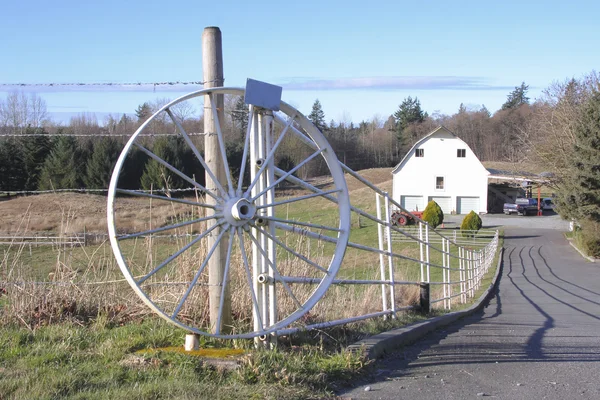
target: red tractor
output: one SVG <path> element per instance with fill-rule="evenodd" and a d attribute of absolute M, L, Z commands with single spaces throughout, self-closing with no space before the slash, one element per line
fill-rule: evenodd
<path fill-rule="evenodd" d="M 410 213 L 404 211 L 396 210 L 391 215 L 391 219 L 392 225 L 399 226 L 411 225 L 411 224 L 415 223 L 414 217 L 422 218 L 423 212 L 421 211 L 414 211 Z"/>

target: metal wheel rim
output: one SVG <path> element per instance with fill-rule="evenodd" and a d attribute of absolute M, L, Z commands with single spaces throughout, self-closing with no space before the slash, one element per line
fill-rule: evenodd
<path fill-rule="evenodd" d="M 333 150 L 321 132 L 303 115 L 297 110 L 288 104 L 282 101 L 279 108 L 287 117 L 294 117 L 315 145 L 320 149 L 331 173 L 335 187 L 338 191 L 337 196 L 339 215 L 339 232 L 334 254 L 327 268 L 327 272 L 308 300 L 304 302 L 301 309 L 297 309 L 291 314 L 272 325 L 259 331 L 236 334 L 214 334 L 184 323 L 169 315 L 151 299 L 147 295 L 134 278 L 120 249 L 114 210 L 116 197 L 118 189 L 117 184 L 127 156 L 138 136 L 144 131 L 154 118 L 176 104 L 197 97 L 212 94 L 244 95 L 244 89 L 223 87 L 206 89 L 194 92 L 181 97 L 167 104 L 161 108 L 142 124 L 125 145 L 116 163 L 111 179 L 108 193 L 107 206 L 107 218 L 110 243 L 114 254 L 121 271 L 129 284 L 148 307 L 165 320 L 181 328 L 194 333 L 211 337 L 228 338 L 250 338 L 272 333 L 289 325 L 301 318 L 323 297 L 338 271 L 342 262 L 349 237 L 350 227 L 350 203 L 344 175 Z"/>

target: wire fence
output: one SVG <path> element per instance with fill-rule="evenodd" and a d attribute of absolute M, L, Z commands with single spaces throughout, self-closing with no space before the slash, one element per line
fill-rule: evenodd
<path fill-rule="evenodd" d="M 112 89 L 116 89 L 130 87 L 150 87 L 155 88 L 159 86 L 202 86 L 208 83 L 220 83 L 224 81 L 224 79 L 220 80 L 198 81 L 170 81 L 148 82 L 97 82 L 93 83 L 85 82 L 69 82 L 41 83 L 26 83 L 22 82 L 10 83 L 0 83 L 0 88 L 24 88 L 31 87 L 54 88 L 60 88 L 64 87 L 75 88 L 104 87 L 108 87 Z"/>
<path fill-rule="evenodd" d="M 319 329 L 378 317 L 395 318 L 402 312 L 426 307 L 427 312 L 431 306 L 449 310 L 458 304 L 464 304 L 476 295 L 485 275 L 492 267 L 499 245 L 499 231 L 486 231 L 476 235 L 471 232 L 465 233 L 472 236 L 470 241 L 455 231 L 434 230 L 424 221 L 415 216 L 416 226 L 408 227 L 394 226 L 389 215 L 392 207 L 406 211 L 385 192 L 342 163 L 343 172 L 362 183 L 367 190 L 351 200 L 350 208 L 352 215 L 358 216 L 359 226 L 355 232 L 360 239 L 349 241 L 345 249 L 345 259 L 353 259 L 360 268 L 347 268 L 353 275 L 340 275 L 331 281 L 331 286 L 320 303 L 339 307 L 333 312 L 319 314 L 320 310 L 314 310 L 301 326 L 292 326 L 276 331 L 279 336 L 307 329 Z M 21 250 L 28 246 L 31 255 L 33 247 L 51 245 L 59 248 L 59 257 L 70 255 L 57 261 L 57 269 L 63 273 L 50 280 L 27 280 L 9 279 L 9 272 L 0 284 L 21 290 L 18 295 L 29 293 L 44 296 L 46 287 L 61 286 L 81 290 L 79 286 L 104 286 L 112 284 L 121 287 L 126 280 L 107 275 L 105 279 L 95 279 L 101 275 L 90 275 L 87 280 L 77 281 L 81 277 L 76 269 L 67 264 L 72 259 L 73 249 L 106 242 L 107 234 L 88 234 L 54 235 L 48 233 L 44 236 L 30 235 L 6 237 L 3 246 L 19 246 Z M 316 265 L 302 251 L 288 247 L 281 238 L 288 234 L 315 240 L 322 249 L 328 244 L 337 244 L 335 239 L 316 231 L 321 227 L 310 222 L 303 225 L 290 220 L 285 224 L 271 218 L 273 227 L 278 229 L 281 236 L 271 236 L 265 231 L 265 242 L 270 241 L 287 250 L 287 255 L 311 266 Z M 290 298 L 295 298 L 289 286 L 320 285 L 323 279 L 310 276 L 297 276 L 298 270 L 293 270 L 289 274 L 259 275 L 254 283 L 248 274 L 248 287 L 253 289 L 259 285 L 269 285 L 276 281 L 286 287 Z M 180 249 L 168 249 L 166 259 L 158 261 L 161 268 L 187 249 L 198 239 L 207 234 L 206 230 L 203 234 L 144 235 L 139 232 L 127 236 L 182 241 Z M 275 167 L 273 173 L 298 187 L 316 195 L 339 205 L 332 191 L 321 190 L 315 182 L 301 179 L 286 171 Z M 169 288 L 189 285 L 188 293 L 197 284 L 197 280 L 187 281 L 178 275 L 169 280 L 148 281 L 148 284 L 164 287 L 165 291 L 160 293 L 160 298 L 181 298 L 178 292 L 168 292 Z M 344 307 L 344 299 L 338 287 L 371 288 L 371 292 L 358 290 L 344 295 L 368 303 L 364 308 Z M 59 189 L 57 190 L 11 192 L 18 194 L 31 194 L 65 192 L 104 193 L 107 189 Z M 101 268 L 92 263 L 95 250 L 88 255 L 88 267 L 94 274 L 110 263 L 115 268 L 114 260 L 104 261 Z M 417 305 L 406 293 L 424 289 L 425 294 Z M 146 241 L 148 247 L 146 259 L 153 265 L 156 252 L 151 241 Z M 293 125 L 287 124 L 300 140 L 306 136 Z M 2 263 L 5 271 L 9 270 L 6 252 Z M 167 191 L 191 191 L 197 188 L 186 188 Z M 198 259 L 194 259 L 189 265 L 197 268 Z M 97 302 L 106 302 L 111 300 L 100 296 Z M 362 228 L 367 229 L 367 235 L 359 235 Z M 312 141 L 307 141 L 308 146 L 316 150 Z M 256 241 L 256 237 L 249 231 L 250 240 Z M 366 293 L 379 292 L 380 298 Z M 162 226 L 145 232 L 163 230 Z M 372 200 L 367 204 L 362 200 L 367 197 Z M 43 290 L 27 290 L 42 286 Z M 365 227 L 361 226 L 361 219 L 365 221 Z M 259 225 L 255 230 L 263 232 Z M 181 227 L 184 223 L 171 225 Z"/>
<path fill-rule="evenodd" d="M 0 133 L 0 138 L 3 137 L 24 138 L 31 137 L 58 137 L 63 136 L 82 137 L 89 138 L 108 137 L 117 138 L 121 137 L 128 138 L 134 133 L 129 134 L 111 133 L 97 133 L 89 134 L 67 133 L 50 133 L 44 132 L 42 133 Z M 158 137 L 177 136 L 176 132 L 171 133 L 148 133 L 139 136 L 143 137 L 151 138 Z M 206 136 L 206 134 L 201 132 L 192 132 L 187 135 L 192 136 Z"/>

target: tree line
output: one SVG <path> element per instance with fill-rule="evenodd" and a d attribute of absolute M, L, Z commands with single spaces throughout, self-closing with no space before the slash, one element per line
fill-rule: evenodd
<path fill-rule="evenodd" d="M 493 114 L 484 106 L 460 106 L 455 114 L 425 113 L 418 98 L 408 97 L 401 102 L 396 112 L 386 118 L 377 117 L 355 124 L 347 116 L 343 120 L 326 122 L 326 115 L 318 98 L 307 117 L 324 133 L 341 161 L 355 170 L 394 166 L 416 141 L 440 125 L 444 125 L 465 141 L 481 161 L 531 161 L 547 172 L 549 183 L 555 192 L 559 212 L 565 217 L 578 221 L 588 250 L 600 255 L 600 91 L 598 74 L 593 72 L 583 78 L 552 83 L 535 102 L 528 97 L 528 86 L 523 83 L 510 92 L 501 108 Z M 125 140 L 119 135 L 128 135 L 169 99 L 158 99 L 154 102 L 141 104 L 135 111 L 135 117 L 127 115 L 110 116 L 100 125 L 93 114 L 79 114 L 65 126 L 54 124 L 47 116 L 45 102 L 37 96 L 14 92 L 0 103 L 0 134 L 16 135 L 0 138 L 0 191 L 72 188 L 106 188 L 114 164 Z M 140 151 L 134 150 L 128 160 L 120 187 L 139 189 L 184 187 L 186 183 Z M 248 112 L 242 97 L 227 97 L 226 102 L 226 119 L 223 127 L 230 166 L 234 174 L 240 169 Z M 144 145 L 168 162 L 202 182 L 204 175 L 202 168 L 181 140 L 175 136 L 149 137 Z M 310 150 L 291 140 L 282 145 L 276 164 L 287 171 L 306 158 Z M 202 132 L 202 116 L 187 102 L 172 108 L 176 117 L 188 132 Z M 154 119 L 148 127 L 148 134 L 176 133 L 173 123 L 166 117 Z M 297 171 L 304 179 L 326 173 L 324 163 L 314 162 Z M 204 137 L 196 137 L 197 146 L 202 153 Z M 96 137 L 99 133 L 109 137 Z"/>

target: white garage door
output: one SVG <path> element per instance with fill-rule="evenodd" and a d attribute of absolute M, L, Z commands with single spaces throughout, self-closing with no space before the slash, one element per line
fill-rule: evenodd
<path fill-rule="evenodd" d="M 453 209 L 451 199 L 451 197 L 442 197 L 430 196 L 428 201 L 435 201 L 441 208 L 445 215 L 446 214 L 450 214 Z"/>
<path fill-rule="evenodd" d="M 467 214 L 471 211 L 475 211 L 476 213 L 480 213 L 480 197 L 457 197 L 457 214 Z"/>
<path fill-rule="evenodd" d="M 423 196 L 403 196 L 405 195 L 401 196 L 401 201 L 400 203 L 402 207 L 409 211 L 418 211 L 416 210 L 423 211 L 424 209 L 423 200 Z"/>

